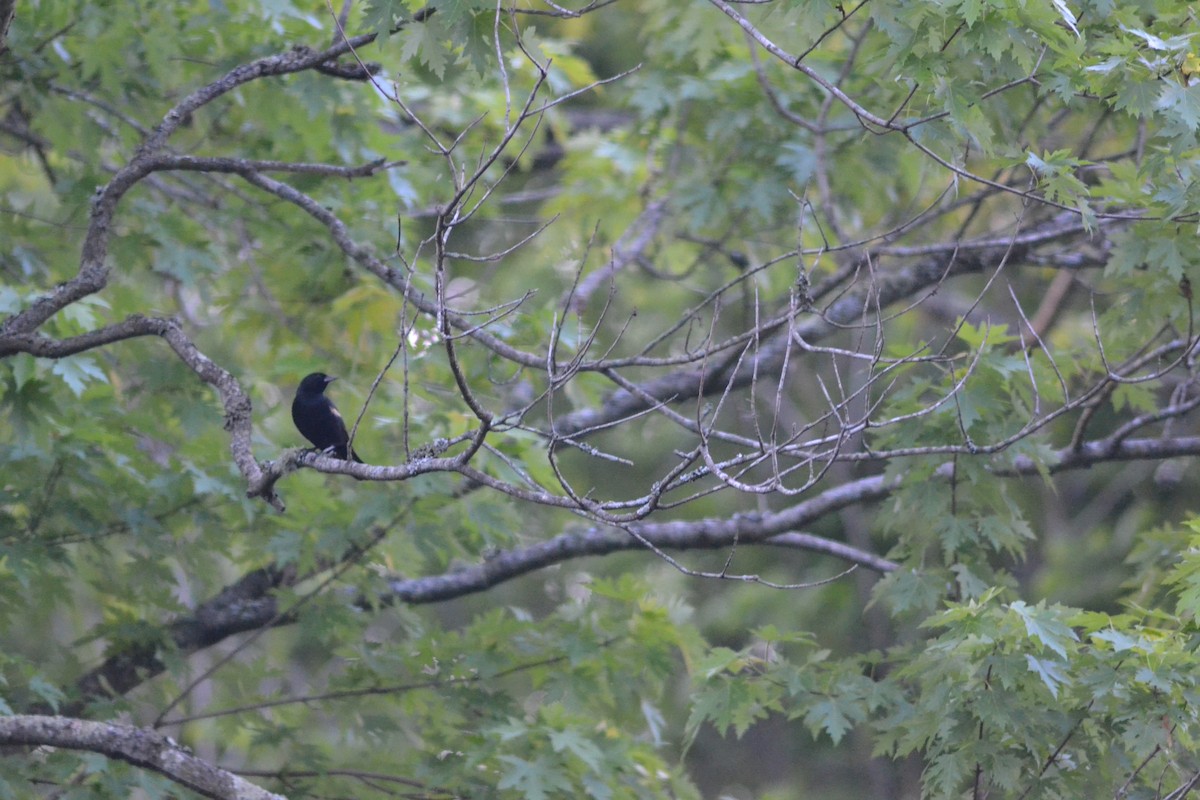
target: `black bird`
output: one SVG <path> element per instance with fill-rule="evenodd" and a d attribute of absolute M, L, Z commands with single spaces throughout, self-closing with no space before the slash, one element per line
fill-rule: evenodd
<path fill-rule="evenodd" d="M 335 457 L 360 463 L 364 463 L 349 445 L 349 436 L 343 418 L 333 403 L 325 394 L 326 387 L 337 378 L 319 372 L 308 375 L 302 380 L 296 392 L 292 406 L 292 419 L 298 431 L 319 450 L 331 452 Z"/>

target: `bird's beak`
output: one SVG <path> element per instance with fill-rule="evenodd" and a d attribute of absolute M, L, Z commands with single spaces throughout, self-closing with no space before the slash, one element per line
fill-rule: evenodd
<path fill-rule="evenodd" d="M 326 385 L 327 385 L 331 383 L 337 379 L 337 377 L 335 376 L 326 376 L 325 381 Z"/>

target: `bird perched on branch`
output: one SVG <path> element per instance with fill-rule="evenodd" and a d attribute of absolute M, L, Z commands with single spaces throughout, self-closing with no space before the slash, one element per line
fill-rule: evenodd
<path fill-rule="evenodd" d="M 363 463 L 349 444 L 349 437 L 344 420 L 334 404 L 325 394 L 326 387 L 337 378 L 316 371 L 306 376 L 299 385 L 292 404 L 292 419 L 298 431 L 319 450 L 328 452 L 340 459 Z"/>

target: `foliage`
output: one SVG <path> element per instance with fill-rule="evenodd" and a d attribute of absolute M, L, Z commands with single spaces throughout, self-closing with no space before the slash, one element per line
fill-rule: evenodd
<path fill-rule="evenodd" d="M 255 784 L 289 796 L 546 797 L 1183 797 L 1200 779 L 1196 616 L 1200 603 L 1200 520 L 1189 503 L 1200 446 L 1193 285 L 1200 280 L 1200 85 L 1196 9 L 1182 0 L 686 3 L 658 0 L 574 2 L 171 3 L 116 9 L 74 0 L 0 6 L 0 409 L 0 743 L 55 746 L 0 759 L 0 798 L 52 784 L 62 797 L 252 796 Z M 304 450 L 287 411 L 300 377 L 324 370 L 366 465 Z M 169 735 L 231 783 L 197 781 L 128 749 Z M 113 724 L 96 738 L 45 726 L 49 715 Z"/>

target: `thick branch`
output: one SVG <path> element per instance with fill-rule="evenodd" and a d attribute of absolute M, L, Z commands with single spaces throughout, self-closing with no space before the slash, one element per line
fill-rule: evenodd
<path fill-rule="evenodd" d="M 157 773 L 206 797 L 218 800 L 282 800 L 283 796 L 269 792 L 235 775 L 194 756 L 187 749 L 169 738 L 149 730 L 125 725 L 52 716 L 20 715 L 0 718 L 0 744 L 11 746 L 49 746 L 98 753 Z"/>
<path fill-rule="evenodd" d="M 16 5 L 16 0 L 0 0 L 0 56 L 7 50 L 6 40 L 11 23 L 15 15 Z"/>
<path fill-rule="evenodd" d="M 0 359 L 19 353 L 27 353 L 36 357 L 54 359 L 66 357 L 127 339 L 152 335 L 161 335 L 167 320 L 148 318 L 141 315 L 132 315 L 124 321 L 66 339 L 56 340 L 38 333 L 0 334 Z"/>
<path fill-rule="evenodd" d="M 221 157 L 204 157 L 164 154 L 151 160 L 153 170 L 176 170 L 241 174 L 249 172 L 282 172 L 347 178 L 370 177 L 390 167 L 401 165 L 407 162 L 389 162 L 381 158 L 359 166 L 350 167 L 319 163 L 290 162 Z"/>
<path fill-rule="evenodd" d="M 886 493 L 882 486 L 882 479 L 869 479 L 825 493 L 822 499 L 836 502 L 833 507 L 818 512 L 823 503 L 802 504 L 777 514 L 736 516 L 731 518 L 630 525 L 640 538 L 659 548 L 684 550 L 729 548 L 741 544 L 768 543 L 828 554 L 880 572 L 890 572 L 900 567 L 894 562 L 843 543 L 793 531 L 792 519 L 810 521 L 836 508 Z M 594 528 L 584 532 L 562 534 L 542 543 L 502 553 L 478 565 L 438 576 L 391 581 L 391 600 L 412 604 L 437 602 L 488 589 L 519 576 L 548 566 L 577 558 L 646 548 L 640 539 L 621 530 Z M 841 503 L 826 495 L 836 494 L 846 497 Z"/>
<path fill-rule="evenodd" d="M 292 585 L 296 579 L 295 569 L 270 566 L 247 574 L 198 607 L 192 615 L 178 619 L 167 626 L 164 635 L 174 649 L 185 656 L 210 646 L 234 635 L 261 628 L 276 619 L 278 612 L 273 590 Z M 158 656 L 159 645 L 153 641 L 110 655 L 102 664 L 83 676 L 77 683 L 77 690 L 82 699 L 63 710 L 72 714 L 82 713 L 85 702 L 99 698 L 123 695 L 143 682 L 160 674 L 166 668 Z M 279 624 L 287 624 L 291 619 L 278 620 Z"/>

